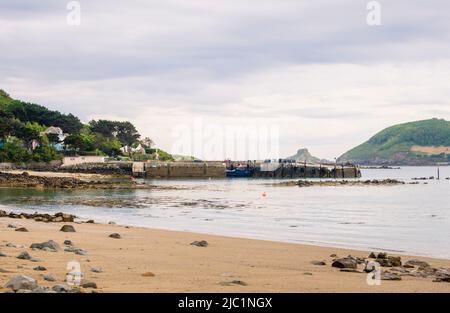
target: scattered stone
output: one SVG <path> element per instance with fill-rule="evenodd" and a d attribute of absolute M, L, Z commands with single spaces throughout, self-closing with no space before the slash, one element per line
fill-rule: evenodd
<path fill-rule="evenodd" d="M 11 272 L 2 268 L 0 268 L 0 273 L 9 273 Z"/>
<path fill-rule="evenodd" d="M 34 268 L 33 269 L 33 270 L 38 271 L 46 271 L 47 269 L 43 266 L 38 266 Z"/>
<path fill-rule="evenodd" d="M 377 258 L 376 254 L 373 252 L 371 252 L 369 256 L 368 257 L 368 258 L 375 259 Z"/>
<path fill-rule="evenodd" d="M 28 230 L 24 227 L 19 227 L 21 228 L 16 228 L 15 231 L 20 232 L 28 232 Z"/>
<path fill-rule="evenodd" d="M 151 272 L 148 272 L 144 273 L 140 276 L 147 277 L 154 277 L 155 275 L 155 274 Z"/>
<path fill-rule="evenodd" d="M 31 255 L 28 252 L 24 251 L 25 252 L 21 252 L 17 257 L 17 259 L 30 260 L 32 259 Z"/>
<path fill-rule="evenodd" d="M 84 288 L 90 288 L 97 289 L 97 285 L 96 283 L 92 281 L 86 280 L 83 279 L 80 286 Z"/>
<path fill-rule="evenodd" d="M 70 240 L 65 240 L 63 243 L 64 245 L 73 246 L 73 242 Z"/>
<path fill-rule="evenodd" d="M 13 277 L 6 283 L 4 287 L 12 289 L 13 291 L 24 290 L 30 290 L 30 291 L 38 287 L 36 280 L 30 277 L 23 275 L 18 275 Z"/>
<path fill-rule="evenodd" d="M 45 281 L 54 282 L 57 280 L 51 275 L 44 275 L 43 278 Z"/>
<path fill-rule="evenodd" d="M 100 268 L 93 267 L 89 270 L 92 272 L 97 273 L 101 273 L 104 271 Z"/>
<path fill-rule="evenodd" d="M 62 232 L 76 232 L 74 227 L 71 225 L 63 225 L 60 230 Z"/>
<path fill-rule="evenodd" d="M 95 221 L 91 219 L 91 220 L 86 221 L 86 223 L 90 224 L 94 224 L 95 222 Z"/>
<path fill-rule="evenodd" d="M 202 241 L 195 241 L 190 244 L 191 245 L 197 246 L 200 247 L 206 247 L 208 246 L 208 242 L 204 240 L 200 240 Z"/>
<path fill-rule="evenodd" d="M 34 243 L 29 247 L 33 249 L 34 249 L 50 251 L 55 252 L 59 250 L 60 250 L 60 246 L 55 241 L 51 240 L 48 241 L 40 243 Z"/>
<path fill-rule="evenodd" d="M 7 242 L 6 247 L 16 248 L 18 247 L 14 244 L 12 243 L 8 243 Z"/>
<path fill-rule="evenodd" d="M 309 272 L 304 272 L 303 275 L 312 276 L 313 274 Z"/>
<path fill-rule="evenodd" d="M 349 256 L 345 258 L 336 259 L 332 264 L 332 267 L 343 268 L 347 268 L 356 269 L 357 267 L 357 260 L 354 258 L 350 256 Z"/>
<path fill-rule="evenodd" d="M 6 227 L 10 228 L 15 229 L 18 227 L 12 224 L 8 224 L 9 225 Z"/>
<path fill-rule="evenodd" d="M 381 252 L 379 254 L 378 252 L 377 259 L 387 259 L 387 253 Z"/>
<path fill-rule="evenodd" d="M 395 273 L 387 272 L 388 271 L 383 271 L 381 274 L 381 280 L 385 280 L 398 281 L 402 280 L 401 276 Z"/>
<path fill-rule="evenodd" d="M 117 239 L 121 239 L 121 235 L 117 233 L 112 233 L 114 234 L 110 234 L 109 237 L 112 238 Z"/>
<path fill-rule="evenodd" d="M 311 264 L 319 266 L 325 266 L 326 264 L 327 263 L 323 261 L 319 261 L 315 260 L 310 262 L 312 263 Z"/>
<path fill-rule="evenodd" d="M 408 260 L 405 264 L 405 266 L 417 266 L 422 268 L 429 267 L 431 266 L 427 263 L 427 262 L 416 259 L 411 259 L 413 260 Z"/>
<path fill-rule="evenodd" d="M 67 252 L 72 252 L 78 255 L 87 255 L 87 251 L 83 250 L 83 249 L 72 246 L 68 246 L 63 250 Z"/>
<path fill-rule="evenodd" d="M 112 221 L 108 222 L 109 225 L 116 225 L 116 223 Z"/>
<path fill-rule="evenodd" d="M 337 254 L 331 254 L 330 257 L 334 257 L 333 258 L 337 257 Z"/>
<path fill-rule="evenodd" d="M 0 251 L 0 257 L 6 257 L 7 255 Z"/>
<path fill-rule="evenodd" d="M 229 286 L 236 285 L 245 286 L 249 285 L 245 282 L 240 280 L 234 280 L 230 281 L 220 282 L 219 284 L 223 286 Z"/>
<path fill-rule="evenodd" d="M 71 291 L 73 289 L 69 287 L 69 286 L 61 284 L 57 284 L 52 287 L 52 290 L 58 293 L 67 293 Z"/>

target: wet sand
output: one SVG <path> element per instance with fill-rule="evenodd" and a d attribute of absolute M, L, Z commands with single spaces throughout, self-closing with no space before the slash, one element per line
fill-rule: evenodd
<path fill-rule="evenodd" d="M 41 287 L 64 283 L 67 262 L 75 260 L 80 263 L 84 278 L 95 282 L 98 287 L 97 292 L 450 292 L 450 283 L 442 282 L 433 282 L 431 277 L 426 278 L 403 276 L 401 281 L 382 281 L 380 286 L 369 286 L 366 282 L 367 274 L 342 272 L 337 268 L 331 267 L 332 259 L 331 254 L 335 254 L 339 257 L 350 255 L 357 257 L 367 257 L 370 252 L 334 248 L 207 235 L 191 233 L 149 229 L 116 225 L 66 223 L 75 226 L 76 233 L 66 233 L 59 230 L 64 223 L 45 223 L 22 219 L 0 218 L 0 251 L 8 256 L 0 258 L 0 287 L 15 275 L 23 274 L 35 278 Z M 50 239 L 56 241 L 63 248 L 57 252 L 51 252 L 29 249 L 31 243 L 42 242 Z M 88 255 L 83 256 L 64 251 L 63 240 L 71 240 L 76 247 L 86 250 Z M 450 268 L 450 260 L 443 260 L 420 257 L 414 257 L 427 262 L 433 267 Z M 20 260 L 15 257 L 24 250 L 41 261 Z M 197 240 L 205 240 L 210 244 L 206 247 L 193 246 L 189 243 Z M 12 228 L 8 228 L 8 223 L 27 228 L 30 232 L 19 232 Z M 41 275 L 53 274 L 57 282 L 46 282 Z M 326 266 L 312 265 L 313 260 L 325 261 Z M 108 237 L 112 233 L 119 233 L 122 239 L 115 239 Z M 46 267 L 46 271 L 36 271 L 32 269 L 39 265 Z M 103 273 L 94 273 L 90 271 L 91 267 L 102 269 Z M 8 242 L 25 248 L 5 246 Z M 403 262 L 413 257 L 401 256 Z M 153 274 L 141 275 L 149 272 Z"/>

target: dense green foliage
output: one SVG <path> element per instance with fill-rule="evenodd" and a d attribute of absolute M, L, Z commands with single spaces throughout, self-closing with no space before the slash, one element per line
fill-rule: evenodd
<path fill-rule="evenodd" d="M 347 152 L 339 158 L 342 161 L 364 161 L 374 159 L 391 159 L 400 153 L 407 154 L 413 154 L 410 150 L 413 145 L 426 146 L 450 146 L 450 122 L 442 119 L 430 119 L 419 121 L 406 123 L 393 126 L 385 129 L 374 136 L 364 143 Z"/>
<path fill-rule="evenodd" d="M 78 118 L 71 114 L 63 114 L 57 111 L 50 110 L 43 106 L 12 99 L 6 92 L 0 89 L 0 162 L 27 162 L 31 161 L 46 162 L 59 159 L 64 155 L 104 155 L 116 157 L 122 155 L 121 148 L 126 146 L 135 147 L 139 145 L 149 150 L 154 142 L 148 138 L 140 139 L 140 135 L 134 125 L 129 122 L 104 120 L 92 121 L 86 125 L 82 124 Z M 63 141 L 58 134 L 46 132 L 49 126 L 60 127 L 66 135 Z M 173 156 L 161 150 L 160 159 L 171 160 Z M 156 155 L 153 150 L 148 156 L 138 158 L 150 159 Z M 131 158 L 133 153 L 127 151 L 126 156 Z"/>

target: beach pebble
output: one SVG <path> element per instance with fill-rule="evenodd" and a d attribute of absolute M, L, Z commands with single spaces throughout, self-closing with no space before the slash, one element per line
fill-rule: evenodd
<path fill-rule="evenodd" d="M 90 288 L 97 289 L 97 285 L 96 283 L 92 281 L 86 280 L 83 279 L 81 282 L 81 287 L 86 288 Z"/>
<path fill-rule="evenodd" d="M 46 271 L 47 269 L 43 266 L 38 266 L 34 268 L 33 269 L 33 270 L 38 271 Z"/>
<path fill-rule="evenodd" d="M 28 232 L 28 230 L 24 227 L 19 227 L 21 228 L 16 228 L 15 231 L 20 232 Z"/>
<path fill-rule="evenodd" d="M 55 252 L 59 250 L 60 250 L 60 246 L 55 241 L 51 240 L 48 241 L 40 243 L 35 243 L 31 244 L 30 248 L 35 249 L 49 251 Z"/>
<path fill-rule="evenodd" d="M 337 257 L 337 254 L 334 254 L 334 253 L 329 256 L 333 258 Z"/>
<path fill-rule="evenodd" d="M 239 285 L 240 286 L 245 286 L 249 285 L 245 282 L 240 280 L 233 280 L 231 281 L 224 281 L 219 283 L 220 285 L 225 286 Z"/>
<path fill-rule="evenodd" d="M 16 248 L 18 247 L 14 244 L 12 243 L 6 243 L 6 247 Z"/>
<path fill-rule="evenodd" d="M 6 257 L 7 255 L 0 251 L 0 257 Z"/>
<path fill-rule="evenodd" d="M 91 220 L 86 221 L 86 223 L 93 224 L 95 223 L 95 221 L 91 219 Z"/>
<path fill-rule="evenodd" d="M 151 272 L 148 272 L 144 273 L 140 276 L 147 277 L 154 277 L 155 275 L 155 274 Z"/>
<path fill-rule="evenodd" d="M 71 225 L 63 225 L 60 230 L 62 232 L 76 232 L 74 227 Z"/>
<path fill-rule="evenodd" d="M 108 222 L 109 225 L 116 225 L 116 223 L 112 221 Z"/>
<path fill-rule="evenodd" d="M 327 264 L 323 261 L 319 261 L 315 260 L 310 262 L 312 263 L 311 264 L 319 266 L 323 266 Z"/>
<path fill-rule="evenodd" d="M 43 275 L 43 279 L 46 281 L 53 282 L 57 281 L 56 280 L 52 275 Z"/>
<path fill-rule="evenodd" d="M 200 240 L 202 241 L 195 241 L 189 244 L 192 245 L 200 247 L 206 247 L 208 246 L 208 242 L 204 240 Z"/>
<path fill-rule="evenodd" d="M 69 246 L 73 246 L 74 245 L 72 241 L 70 240 L 66 240 L 62 243 L 65 245 Z"/>
<path fill-rule="evenodd" d="M 73 246 L 68 246 L 63 250 L 67 252 L 72 252 L 78 255 L 86 255 L 87 253 L 88 252 L 84 250 Z"/>
<path fill-rule="evenodd" d="M 17 257 L 17 259 L 30 260 L 32 259 L 31 255 L 28 252 L 24 251 L 25 252 L 21 252 Z"/>
<path fill-rule="evenodd" d="M 104 271 L 100 268 L 93 267 L 89 270 L 92 272 L 97 273 L 101 273 Z"/>
<path fill-rule="evenodd" d="M 19 275 L 12 277 L 4 286 L 5 288 L 9 288 L 15 291 L 22 290 L 30 290 L 30 291 L 38 287 L 36 280 L 30 277 L 23 275 Z"/>
<path fill-rule="evenodd" d="M 10 228 L 14 229 L 18 227 L 12 224 L 8 224 L 7 227 Z"/>
<path fill-rule="evenodd" d="M 354 258 L 350 256 L 347 256 L 349 257 L 337 259 L 332 263 L 332 267 L 343 268 L 357 269 L 357 260 Z"/>
<path fill-rule="evenodd" d="M 117 233 L 114 233 L 109 235 L 110 238 L 119 239 L 121 238 L 121 235 Z"/>
<path fill-rule="evenodd" d="M 58 293 L 67 293 L 71 292 L 72 288 L 69 287 L 69 286 L 61 284 L 57 284 L 52 287 L 52 290 Z"/>

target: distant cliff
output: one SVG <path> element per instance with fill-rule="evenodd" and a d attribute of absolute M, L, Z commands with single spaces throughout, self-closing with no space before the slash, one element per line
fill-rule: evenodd
<path fill-rule="evenodd" d="M 343 154 L 342 156 L 338 158 L 338 162 L 351 162 L 363 165 L 432 165 L 442 162 L 450 162 L 450 122 L 443 119 L 431 119 L 400 124 L 387 128 L 378 133 L 367 141 Z"/>
<path fill-rule="evenodd" d="M 318 158 L 311 155 L 307 148 L 302 148 L 298 150 L 296 154 L 287 158 L 288 159 L 294 160 L 299 162 L 316 163 L 330 163 L 330 161 L 323 159 Z"/>

